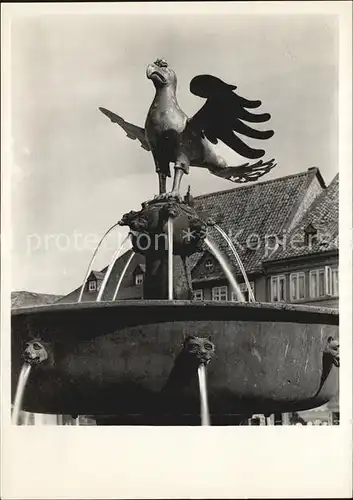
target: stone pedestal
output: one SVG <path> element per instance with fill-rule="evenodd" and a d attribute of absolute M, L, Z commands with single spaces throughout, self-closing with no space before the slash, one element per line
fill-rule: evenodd
<path fill-rule="evenodd" d="M 157 299 L 168 299 L 168 256 L 164 255 L 157 257 L 146 255 L 146 272 L 144 280 L 143 297 L 148 300 Z M 188 270 L 187 257 L 177 256 L 173 255 L 173 298 L 177 300 L 192 300 L 192 291 L 190 271 Z"/>
<path fill-rule="evenodd" d="M 168 299 L 168 219 L 172 218 L 173 224 L 173 298 L 177 300 L 190 300 L 192 296 L 191 278 L 187 260 L 192 254 L 203 251 L 203 241 L 206 235 L 207 221 L 201 219 L 192 207 L 176 200 L 153 200 L 142 204 L 142 209 L 138 212 L 132 211 L 124 215 L 119 225 L 129 225 L 134 251 L 143 254 L 146 260 L 146 271 L 144 281 L 144 299 L 150 300 L 155 299 Z"/>

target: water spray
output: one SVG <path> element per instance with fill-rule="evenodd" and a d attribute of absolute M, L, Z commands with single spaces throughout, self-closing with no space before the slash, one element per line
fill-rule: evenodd
<path fill-rule="evenodd" d="M 99 291 L 96 301 L 99 302 L 101 301 L 109 279 L 112 272 L 114 266 L 116 262 L 119 257 L 121 252 L 124 245 L 130 238 L 130 234 L 127 236 L 122 243 L 115 252 L 111 260 L 107 270 L 104 276 L 104 278 Z"/>
<path fill-rule="evenodd" d="M 167 224 L 168 232 L 168 298 L 169 300 L 173 300 L 173 221 L 172 217 L 169 217 L 168 220 Z"/>
<path fill-rule="evenodd" d="M 240 257 L 232 241 L 225 232 L 218 224 L 214 224 L 215 229 L 220 233 L 228 244 L 235 258 L 241 272 L 249 294 L 249 301 L 251 302 L 255 302 L 255 297 L 246 273 L 244 266 Z"/>
<path fill-rule="evenodd" d="M 92 267 L 99 249 L 104 241 L 108 235 L 115 227 L 119 226 L 119 222 L 113 225 L 108 229 L 99 242 L 93 254 L 89 264 L 83 281 L 78 299 L 78 302 L 81 302 L 83 297 L 84 290 L 89 276 L 92 270 Z"/>
<path fill-rule="evenodd" d="M 241 302 L 245 302 L 245 298 L 233 274 L 227 261 L 218 247 L 213 240 L 208 237 L 205 238 L 205 243 L 210 251 L 215 257 L 218 261 L 222 268 L 222 269 L 226 276 L 233 290 L 236 294 L 240 301 Z"/>
<path fill-rule="evenodd" d="M 25 389 L 28 382 L 29 376 L 32 368 L 49 360 L 49 356 L 48 352 L 40 341 L 34 340 L 27 342 L 23 355 L 24 361 L 19 377 L 17 385 L 13 408 L 12 419 L 12 424 L 18 425 L 20 412 L 22 405 Z"/>
<path fill-rule="evenodd" d="M 201 424 L 203 426 L 210 426 L 210 418 L 208 404 L 207 384 L 206 371 L 206 363 L 201 363 L 198 368 L 198 376 L 200 395 L 200 402 Z"/>
<path fill-rule="evenodd" d="M 115 301 L 117 297 L 122 281 L 127 271 L 127 270 L 135 255 L 135 253 L 133 250 L 130 256 L 123 269 L 118 281 L 112 300 L 113 301 Z"/>

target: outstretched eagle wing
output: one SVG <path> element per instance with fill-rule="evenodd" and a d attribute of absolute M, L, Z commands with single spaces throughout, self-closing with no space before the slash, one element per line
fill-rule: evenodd
<path fill-rule="evenodd" d="M 102 107 L 99 107 L 99 110 L 106 116 L 114 123 L 116 123 L 122 127 L 126 133 L 128 138 L 135 140 L 137 139 L 140 143 L 142 148 L 143 148 L 147 151 L 150 151 L 150 148 L 145 136 L 145 132 L 144 128 L 142 128 L 125 121 L 122 117 Z"/>
<path fill-rule="evenodd" d="M 208 99 L 204 105 L 189 121 L 187 126 L 193 131 L 205 137 L 211 142 L 216 145 L 219 139 L 236 152 L 242 156 L 251 159 L 257 159 L 263 156 L 265 151 L 261 149 L 255 149 L 249 146 L 239 138 L 237 134 L 251 138 L 263 140 L 268 139 L 275 133 L 271 130 L 263 131 L 255 130 L 243 122 L 258 123 L 269 121 L 271 115 L 267 113 L 257 114 L 247 110 L 251 108 L 257 108 L 261 105 L 261 101 L 251 101 L 237 95 L 234 91 L 237 88 L 233 85 L 229 85 L 214 76 L 208 75 L 200 75 L 193 78 L 190 84 L 190 90 L 193 94 Z"/>
<path fill-rule="evenodd" d="M 232 166 L 225 168 L 220 169 L 216 168 L 209 168 L 210 172 L 215 175 L 231 181 L 237 183 L 244 183 L 258 180 L 261 177 L 266 174 L 276 166 L 275 160 L 271 158 L 271 160 L 264 162 L 260 160 L 256 163 L 252 164 L 246 163 L 239 166 Z"/>

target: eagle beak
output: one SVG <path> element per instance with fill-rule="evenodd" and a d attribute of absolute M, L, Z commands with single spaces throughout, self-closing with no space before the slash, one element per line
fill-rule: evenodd
<path fill-rule="evenodd" d="M 152 74 L 156 71 L 156 69 L 154 65 L 150 64 L 150 66 L 149 64 L 146 70 L 146 75 L 148 79 L 150 79 Z"/>

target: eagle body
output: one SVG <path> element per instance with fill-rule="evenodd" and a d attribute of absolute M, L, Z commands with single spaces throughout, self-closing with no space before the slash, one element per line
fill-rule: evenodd
<path fill-rule="evenodd" d="M 187 115 L 183 112 L 178 103 L 173 89 L 167 88 L 161 88 L 156 90 L 156 94 L 146 118 L 145 127 L 145 135 L 155 161 L 156 171 L 170 177 L 170 163 L 175 163 L 180 154 L 182 147 L 182 137 L 187 121 Z"/>
<path fill-rule="evenodd" d="M 252 164 L 247 163 L 237 166 L 230 166 L 216 151 L 213 145 L 221 141 L 240 155 L 251 160 L 257 160 L 265 154 L 265 150 L 249 147 L 240 136 L 261 140 L 269 139 L 273 134 L 272 130 L 263 131 L 255 129 L 245 123 L 260 123 L 270 120 L 269 113 L 254 113 L 248 109 L 257 108 L 261 105 L 261 101 L 252 101 L 239 96 L 234 91 L 236 86 L 227 84 L 218 78 L 210 75 L 200 75 L 193 78 L 190 84 L 190 89 L 193 94 L 206 99 L 206 102 L 193 117 L 189 118 L 178 104 L 176 93 L 177 79 L 175 72 L 164 60 L 159 59 L 154 63 L 147 66 L 146 77 L 154 83 L 155 95 L 147 115 L 144 128 L 128 123 L 119 116 L 104 108 L 99 108 L 110 120 L 123 128 L 129 138 L 137 139 L 145 150 L 151 151 L 159 179 L 160 198 L 171 197 L 180 197 L 180 184 L 183 174 L 188 173 L 191 166 L 207 168 L 212 174 L 238 183 L 253 181 L 270 171 L 276 165 L 273 159 L 266 162 L 260 160 Z M 166 194 L 166 178 L 171 176 L 170 163 L 174 164 L 175 173 L 171 192 Z"/>

